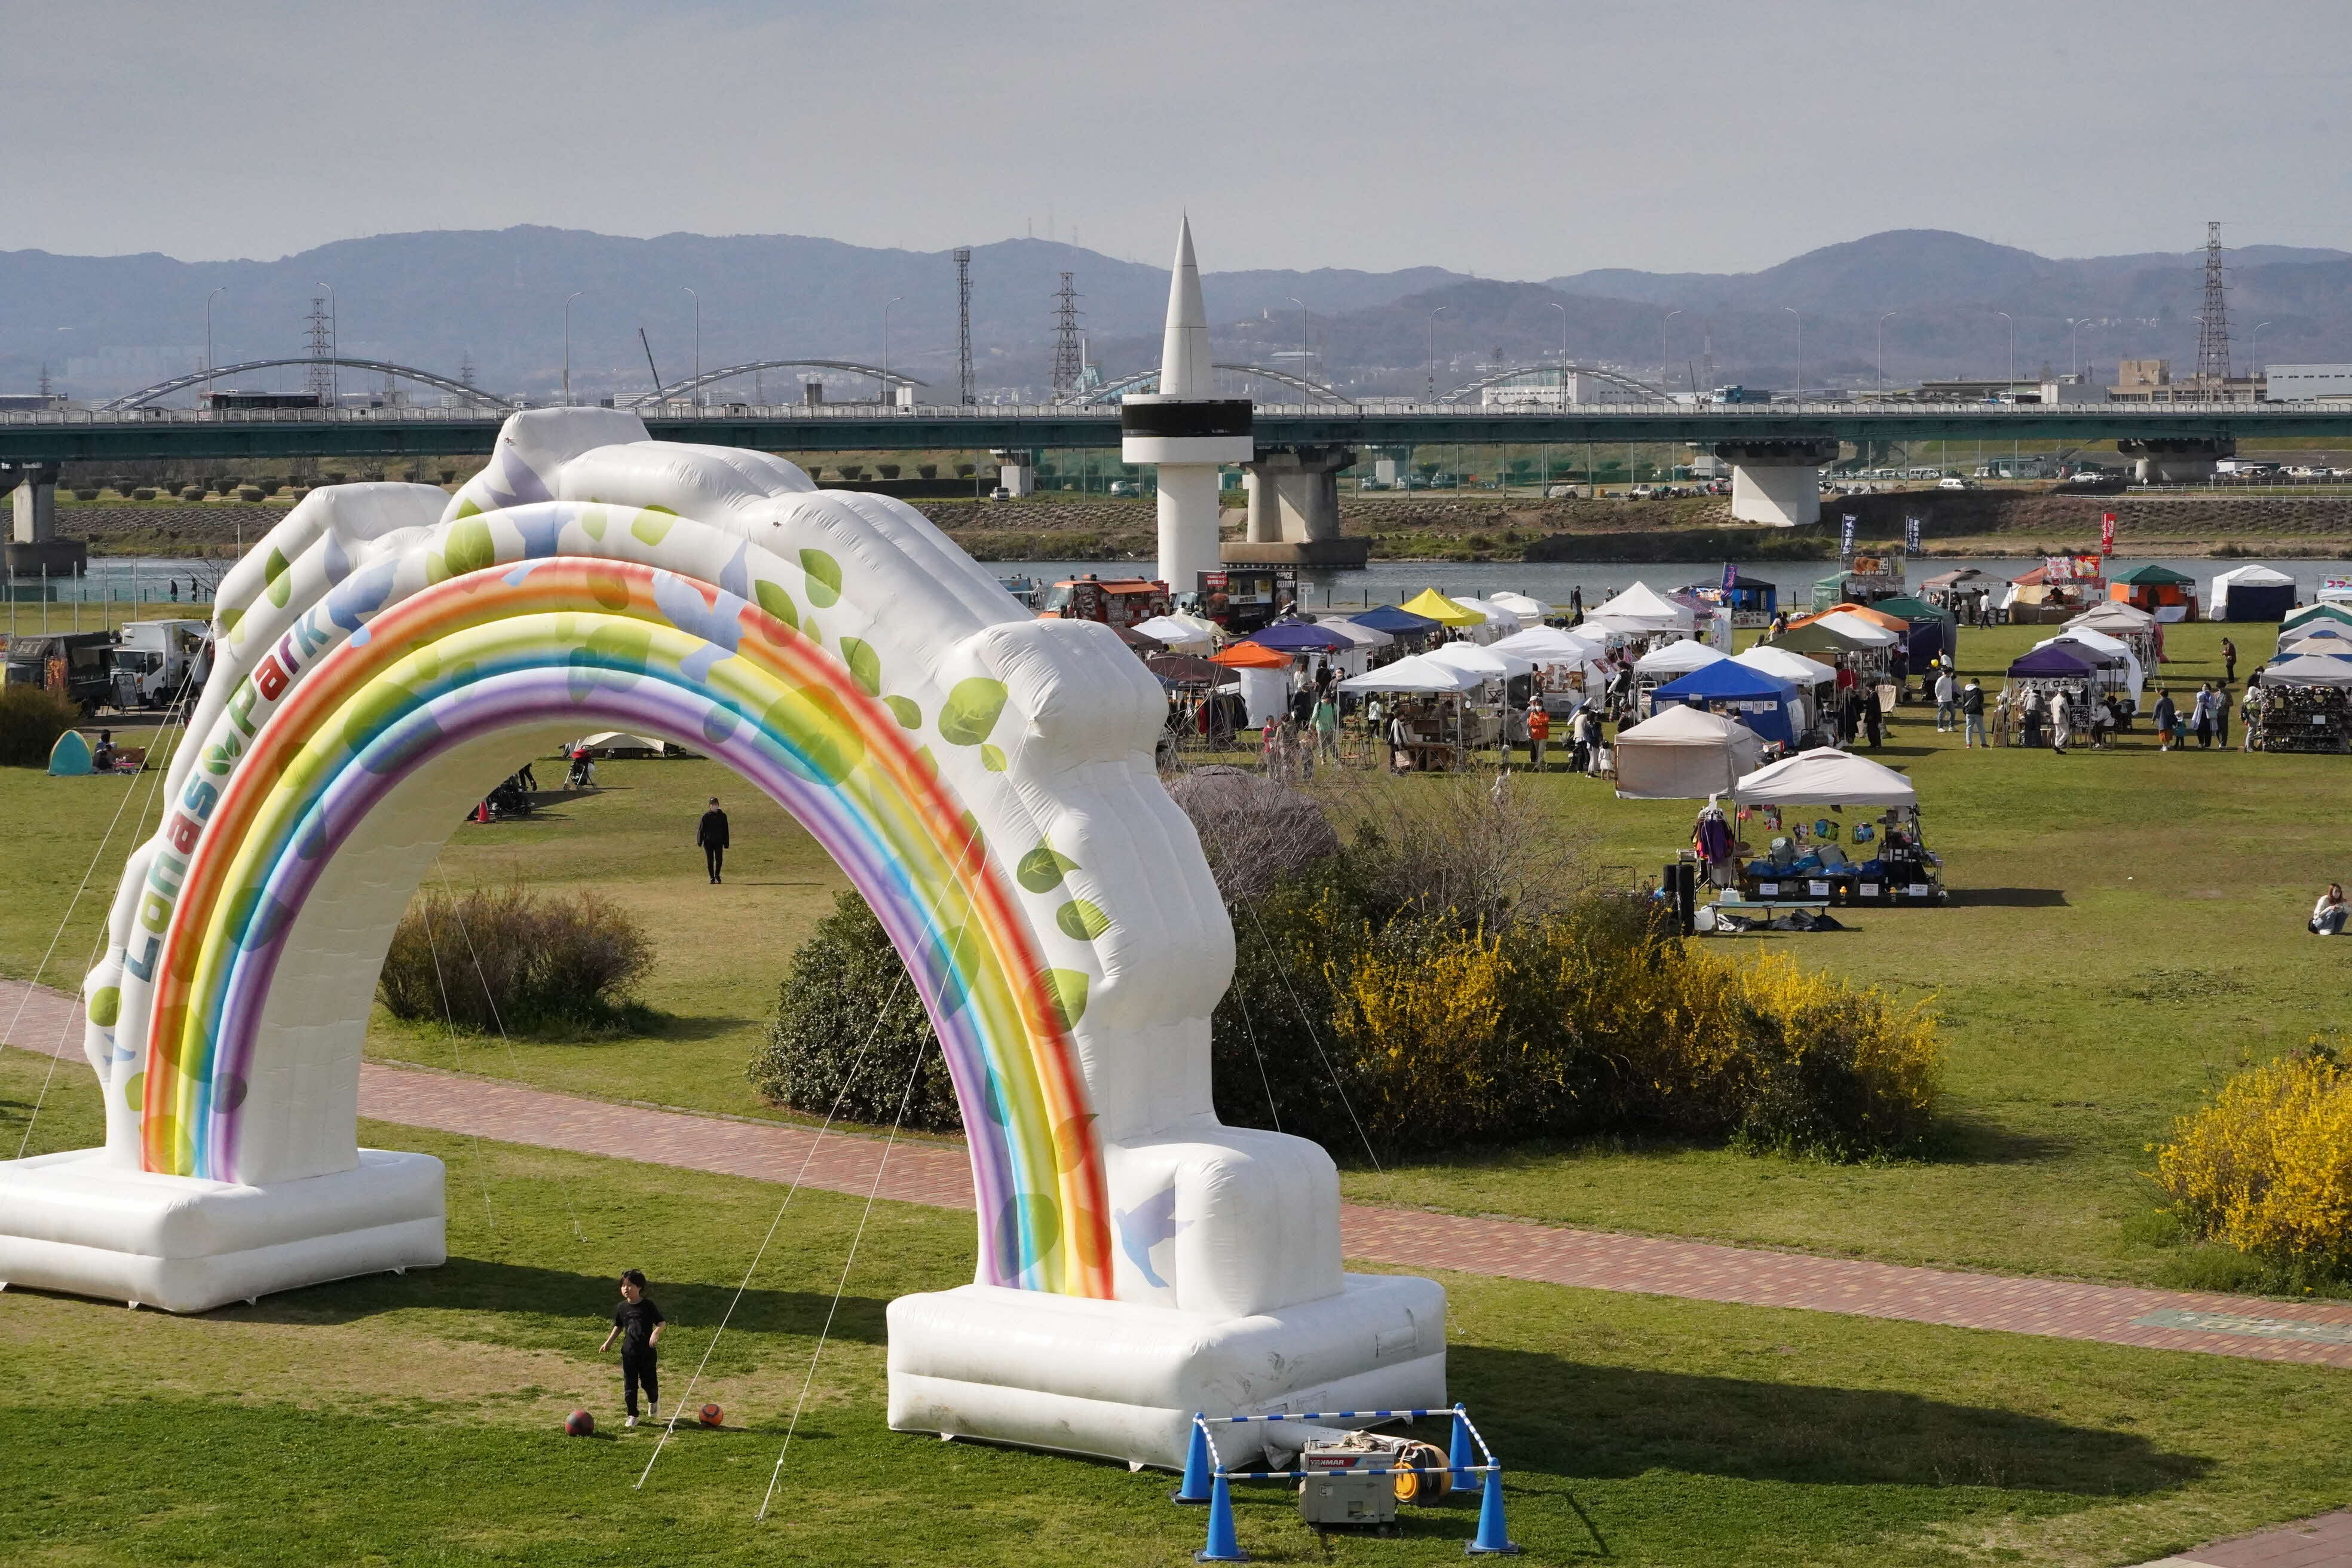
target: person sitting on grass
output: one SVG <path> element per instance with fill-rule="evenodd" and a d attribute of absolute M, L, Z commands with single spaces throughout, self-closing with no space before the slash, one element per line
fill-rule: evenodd
<path fill-rule="evenodd" d="M 638 1386 L 645 1390 L 646 1419 L 657 1419 L 657 1345 L 667 1318 L 646 1294 L 646 1279 L 641 1270 L 629 1268 L 620 1277 L 622 1301 L 613 1313 L 613 1326 L 599 1348 L 601 1352 L 610 1348 L 616 1334 L 622 1338 L 621 1366 L 625 1390 L 625 1425 L 632 1428 L 638 1424 Z"/>
<path fill-rule="evenodd" d="M 2308 928 L 2311 933 L 2327 936 L 2338 935 L 2343 931 L 2348 913 L 2352 913 L 2352 906 L 2347 906 L 2342 884 L 2331 883 L 2316 903 Z"/>

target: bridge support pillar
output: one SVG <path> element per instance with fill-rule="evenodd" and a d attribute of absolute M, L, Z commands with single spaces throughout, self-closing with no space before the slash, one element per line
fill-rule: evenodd
<path fill-rule="evenodd" d="M 1322 564 L 1360 563 L 1368 554 L 1368 542 L 1341 540 L 1337 475 L 1356 462 L 1359 454 L 1344 446 L 1305 446 L 1260 448 L 1255 460 L 1243 467 L 1248 505 L 1245 541 L 1225 547 L 1223 559 L 1234 563 Z"/>
<path fill-rule="evenodd" d="M 998 449 L 990 454 L 999 461 L 999 485 L 1016 500 L 1034 494 L 1035 454 L 1026 450 L 1011 450 Z"/>
<path fill-rule="evenodd" d="M 2197 483 L 2211 479 L 2216 472 L 2219 458 L 2235 456 L 2236 448 L 2233 437 L 2154 437 L 2143 439 L 2119 439 L 2116 444 L 2119 454 L 2134 459 L 2135 479 L 2141 483 Z"/>
<path fill-rule="evenodd" d="M 3 552 L 6 572 L 16 576 L 79 576 L 86 570 L 87 548 L 81 542 L 58 538 L 56 529 L 56 494 L 60 471 L 57 464 L 32 464 L 0 470 L 0 479 L 12 482 L 13 527 Z"/>
<path fill-rule="evenodd" d="M 1819 491 L 1821 468 L 1839 458 L 1839 442 L 1826 437 L 1717 443 L 1713 449 L 1717 457 L 1731 465 L 1733 479 L 1732 512 L 1736 521 L 1786 527 L 1817 523 L 1821 516 Z"/>

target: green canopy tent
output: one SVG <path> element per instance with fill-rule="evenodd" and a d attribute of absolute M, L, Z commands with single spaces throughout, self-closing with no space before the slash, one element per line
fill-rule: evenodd
<path fill-rule="evenodd" d="M 1949 654 L 1957 664 L 1958 616 L 1948 608 L 1912 595 L 1900 595 L 1874 602 L 1869 608 L 1883 614 L 1897 616 L 1909 623 L 1910 630 L 1905 641 L 1905 674 L 1922 676 L 1931 675 L 1939 658 Z"/>
<path fill-rule="evenodd" d="M 2164 618 L 2161 610 L 2177 607 L 2184 613 L 2174 619 L 2196 619 L 2198 605 L 2195 578 L 2151 563 L 2135 568 L 2110 580 L 2116 592 L 2110 596 Z"/>

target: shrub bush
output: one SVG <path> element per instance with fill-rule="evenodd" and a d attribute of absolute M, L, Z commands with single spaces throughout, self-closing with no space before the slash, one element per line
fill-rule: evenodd
<path fill-rule="evenodd" d="M 2157 1151 L 2156 1181 L 2171 1200 L 2172 1211 L 2192 1237 L 2219 1242 L 2274 1267 L 2289 1277 L 2340 1277 L 2352 1272 L 2352 1072 L 2334 1042 L 2315 1037 L 2303 1052 L 2241 1072 L 2223 1085 L 2206 1107 L 2176 1123 L 2173 1141 Z"/>
<path fill-rule="evenodd" d="M 904 1095 L 906 1125 L 939 1131 L 961 1128 L 954 1089 L 927 1012 L 877 918 L 855 891 L 845 891 L 795 954 L 779 993 L 777 1016 L 769 1026 L 766 1045 L 750 1064 L 747 1076 L 765 1099 L 815 1115 L 834 1114 L 869 1124 L 897 1121 Z"/>
<path fill-rule="evenodd" d="M 276 479 L 264 479 L 259 483 L 258 487 L 264 498 L 275 497 L 286 488 L 286 481 Z"/>
<path fill-rule="evenodd" d="M 240 500 L 248 503 L 257 503 L 263 500 L 268 493 L 263 487 L 257 484 L 248 483 L 239 486 L 236 493 Z"/>
<path fill-rule="evenodd" d="M 955 465 L 955 473 L 958 478 L 968 479 L 974 477 L 976 473 L 976 464 L 970 462 L 960 462 Z"/>
<path fill-rule="evenodd" d="M 205 497 L 207 490 L 201 485 L 187 485 L 179 489 L 179 498 L 184 501 L 201 501 Z"/>
<path fill-rule="evenodd" d="M 634 989 L 654 963 L 653 944 L 634 918 L 605 895 L 584 890 L 568 899 L 535 893 L 520 882 L 495 888 L 476 888 L 452 897 L 440 888 L 415 898 L 397 926 L 379 979 L 378 993 L 389 1011 L 406 1021 L 437 1021 L 477 1031 L 590 1029 L 644 1026 L 646 1011 L 633 1001 Z"/>
<path fill-rule="evenodd" d="M 891 463 L 877 464 L 877 472 L 881 479 L 887 480 L 898 479 L 901 469 L 901 465 Z"/>
<path fill-rule="evenodd" d="M 100 487 L 77 487 L 71 491 L 77 500 L 87 502 L 97 500 L 101 493 Z"/>
<path fill-rule="evenodd" d="M 845 464 L 838 467 L 837 471 L 838 476 L 843 481 L 856 482 L 863 480 L 865 471 L 861 464 Z"/>
<path fill-rule="evenodd" d="M 934 479 L 938 478 L 939 469 L 937 463 L 926 463 L 918 466 L 918 475 L 924 479 Z"/>
<path fill-rule="evenodd" d="M 134 487 L 130 493 L 130 499 L 135 501 L 149 501 L 156 499 L 157 491 L 153 487 Z"/>
<path fill-rule="evenodd" d="M 0 766 L 45 766 L 58 738 L 80 721 L 79 707 L 60 694 L 38 687 L 14 685 L 0 687 Z"/>

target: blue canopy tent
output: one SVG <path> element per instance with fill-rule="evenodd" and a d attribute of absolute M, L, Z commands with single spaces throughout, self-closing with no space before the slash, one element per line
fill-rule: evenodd
<path fill-rule="evenodd" d="M 2095 673 L 2095 666 L 2087 658 L 2055 643 L 2031 651 L 2011 663 L 2007 672 L 2011 679 L 2088 679 Z"/>
<path fill-rule="evenodd" d="M 1654 713 L 1671 701 L 1721 713 L 1745 724 L 1763 739 L 1793 746 L 1798 728 L 1794 710 L 1797 694 L 1795 684 L 1727 658 L 1711 663 L 1655 689 L 1651 694 Z"/>
<path fill-rule="evenodd" d="M 1276 650 L 1289 653 L 1338 651 L 1356 646 L 1351 640 L 1337 633 L 1307 622 L 1284 621 L 1265 627 L 1244 639 Z"/>
<path fill-rule="evenodd" d="M 1424 636 L 1440 628 L 1442 623 L 1396 606 L 1381 605 L 1347 617 L 1354 623 L 1396 636 Z"/>

